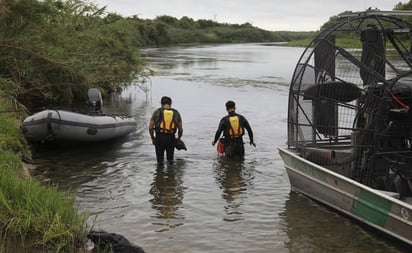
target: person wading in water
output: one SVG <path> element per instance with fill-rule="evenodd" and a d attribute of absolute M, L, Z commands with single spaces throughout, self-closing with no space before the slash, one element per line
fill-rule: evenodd
<path fill-rule="evenodd" d="M 213 141 L 211 145 L 215 145 L 223 132 L 223 137 L 224 150 L 225 156 L 230 157 L 243 157 L 245 153 L 243 140 L 242 136 L 244 135 L 245 129 L 247 130 L 250 142 L 250 145 L 256 146 L 253 139 L 253 132 L 251 128 L 249 123 L 245 117 L 235 112 L 236 109 L 235 102 L 229 100 L 226 104 L 227 115 L 221 119 Z"/>
<path fill-rule="evenodd" d="M 155 147 L 156 156 L 158 164 L 163 164 L 165 150 L 166 152 L 166 157 L 168 162 L 172 164 L 174 157 L 174 151 L 176 144 L 181 142 L 181 138 L 183 134 L 182 120 L 179 112 L 171 107 L 172 101 L 170 97 L 164 96 L 161 99 L 161 107 L 154 111 L 149 124 L 149 132 L 152 142 Z M 177 131 L 177 140 L 175 135 Z"/>

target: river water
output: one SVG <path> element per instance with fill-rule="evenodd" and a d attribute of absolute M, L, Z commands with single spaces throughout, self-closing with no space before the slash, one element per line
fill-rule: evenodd
<path fill-rule="evenodd" d="M 288 83 L 303 48 L 293 48 L 262 44 L 234 44 L 144 49 L 142 53 L 149 65 L 157 74 L 142 86 L 150 91 L 146 93 L 136 85 L 127 89 L 120 95 L 104 98 L 104 111 L 130 113 L 138 120 L 138 131 L 116 143 L 67 148 L 40 149 L 35 152 L 35 162 L 38 168 L 33 174 L 41 179 L 58 185 L 63 190 L 71 190 L 76 196 L 78 209 L 92 213 L 93 228 L 122 234 L 132 242 L 141 246 L 149 253 L 238 252 L 264 253 L 269 252 L 403 252 L 399 245 L 388 241 L 302 196 L 291 192 L 287 175 L 276 147 L 285 146 L 288 92 Z M 175 164 L 157 167 L 153 145 L 148 134 L 147 127 L 151 114 L 160 104 L 160 99 L 164 94 L 173 98 L 173 106 L 182 114 L 184 131 L 183 139 L 188 151 L 175 151 Z M 246 153 L 244 161 L 231 161 L 219 156 L 211 144 L 219 121 L 226 113 L 224 104 L 228 99 L 237 102 L 237 111 L 248 119 L 254 132 L 256 147 L 245 145 Z"/>

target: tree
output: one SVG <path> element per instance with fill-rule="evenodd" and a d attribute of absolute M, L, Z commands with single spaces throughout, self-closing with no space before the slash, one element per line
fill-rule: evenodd
<path fill-rule="evenodd" d="M 120 88 L 135 79 L 143 70 L 144 65 L 139 56 L 133 23 L 116 14 L 110 14 L 103 18 L 104 9 L 80 0 L 57 1 L 49 0 L 44 1 L 28 0 L 23 1 L 15 0 L 2 0 L 0 7 L 0 78 L 6 79 L 13 82 L 18 91 L 17 98 L 23 103 L 31 107 L 52 104 L 59 104 L 70 105 L 77 99 L 83 99 L 87 89 L 92 86 L 99 87 L 108 91 Z"/>
<path fill-rule="evenodd" d="M 412 10 L 412 1 L 410 0 L 409 2 L 405 3 L 403 3 L 399 2 L 394 8 L 394 10 Z"/>

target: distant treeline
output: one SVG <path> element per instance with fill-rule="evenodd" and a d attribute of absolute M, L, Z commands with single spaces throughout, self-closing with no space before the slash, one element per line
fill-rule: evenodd
<path fill-rule="evenodd" d="M 202 19 L 194 20 L 185 16 L 179 19 L 169 16 L 158 16 L 155 20 L 141 19 L 136 16 L 127 19 L 136 27 L 136 36 L 139 38 L 140 46 L 158 46 L 182 44 L 201 43 L 230 43 L 265 42 L 284 42 L 306 38 L 313 36 L 314 32 L 271 31 L 264 30 L 254 26 L 250 23 L 238 24 L 219 23 L 215 21 Z M 121 19 L 122 17 L 111 14 L 105 18 Z"/>

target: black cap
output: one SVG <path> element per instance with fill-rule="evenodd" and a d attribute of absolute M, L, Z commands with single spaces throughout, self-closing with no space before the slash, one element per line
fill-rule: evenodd
<path fill-rule="evenodd" d="M 226 109 L 234 109 L 235 107 L 235 102 L 234 102 L 230 100 L 228 101 L 227 101 L 225 105 L 226 105 Z"/>
<path fill-rule="evenodd" d="M 166 96 L 163 96 L 161 99 L 161 104 L 166 104 L 171 105 L 172 101 L 170 97 Z"/>

